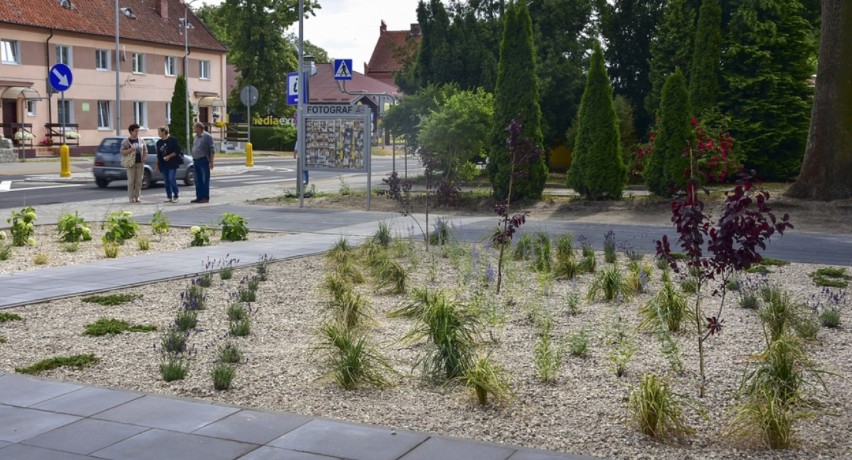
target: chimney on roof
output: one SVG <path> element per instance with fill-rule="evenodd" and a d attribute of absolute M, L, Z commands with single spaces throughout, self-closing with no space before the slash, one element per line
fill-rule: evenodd
<path fill-rule="evenodd" d="M 381 20 L 380 29 L 380 35 L 383 35 L 387 30 L 387 26 L 384 20 Z"/>
<path fill-rule="evenodd" d="M 168 14 L 168 6 L 169 0 L 157 0 L 156 7 L 157 12 L 164 20 L 168 20 L 169 15 Z"/>
<path fill-rule="evenodd" d="M 413 36 L 419 36 L 421 33 L 420 27 L 419 23 L 412 23 L 410 26 L 410 35 Z"/>

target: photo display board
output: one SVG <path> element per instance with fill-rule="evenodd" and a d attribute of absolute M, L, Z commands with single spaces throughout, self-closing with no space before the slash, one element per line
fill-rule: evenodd
<path fill-rule="evenodd" d="M 305 159 L 304 168 L 308 170 L 349 171 L 367 172 L 370 161 L 370 140 L 371 128 L 369 107 L 362 105 L 306 105 L 305 110 Z"/>

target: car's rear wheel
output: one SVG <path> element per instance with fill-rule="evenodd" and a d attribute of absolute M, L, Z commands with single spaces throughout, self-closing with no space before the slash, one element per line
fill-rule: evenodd
<path fill-rule="evenodd" d="M 109 182 L 107 179 L 101 178 L 96 178 L 95 181 L 96 185 L 100 188 L 105 188 L 108 186 Z"/>
<path fill-rule="evenodd" d="M 184 184 L 188 186 L 190 186 L 194 185 L 195 181 L 194 180 L 194 172 L 193 168 L 189 167 L 186 172 L 186 173 L 184 177 Z"/>
<path fill-rule="evenodd" d="M 152 185 L 152 181 L 151 172 L 147 170 L 143 171 L 143 175 L 141 187 L 143 189 L 147 189 Z"/>

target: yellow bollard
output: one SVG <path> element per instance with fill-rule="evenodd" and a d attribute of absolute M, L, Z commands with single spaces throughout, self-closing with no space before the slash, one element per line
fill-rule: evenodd
<path fill-rule="evenodd" d="M 60 177 L 71 177 L 70 166 L 70 149 L 64 142 L 60 148 L 60 162 L 61 166 Z"/>
<path fill-rule="evenodd" d="M 246 167 L 252 167 L 254 166 L 253 161 L 253 149 L 252 145 L 250 142 L 246 143 Z"/>

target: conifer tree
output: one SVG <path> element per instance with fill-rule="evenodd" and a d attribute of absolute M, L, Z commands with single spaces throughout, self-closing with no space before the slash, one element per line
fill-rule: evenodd
<path fill-rule="evenodd" d="M 660 95 L 666 79 L 678 68 L 687 73 L 692 61 L 693 44 L 695 33 L 695 12 L 686 0 L 670 0 L 664 5 L 663 18 L 658 25 L 651 43 L 651 55 L 649 75 L 651 86 L 650 92 L 645 99 L 645 108 L 649 114 L 657 115 L 660 104 Z M 684 76 L 689 77 L 688 73 Z"/>
<path fill-rule="evenodd" d="M 618 122 L 613 102 L 612 90 L 603 60 L 603 56 L 599 44 L 595 43 L 578 115 L 577 128 L 577 135 L 571 168 L 568 173 L 568 185 L 585 198 L 590 199 L 620 199 L 626 179 L 626 168 L 621 156 Z"/>
<path fill-rule="evenodd" d="M 681 189 L 686 185 L 687 179 L 684 173 L 690 161 L 684 156 L 692 131 L 690 123 L 691 118 L 685 78 L 679 69 L 667 79 L 662 91 L 660 113 L 653 150 L 644 174 L 647 187 L 653 193 L 660 196 L 669 196 L 673 190 Z"/>
<path fill-rule="evenodd" d="M 695 35 L 689 83 L 689 94 L 691 106 L 696 116 L 700 117 L 705 111 L 714 109 L 718 101 L 720 88 L 720 63 L 722 46 L 721 23 L 722 10 L 718 0 L 704 0 L 700 9 Z"/>
<path fill-rule="evenodd" d="M 187 134 L 187 113 L 186 109 L 187 103 L 187 91 L 186 80 L 183 75 L 178 75 L 176 79 L 170 106 L 170 125 L 169 123 L 170 136 L 175 138 L 180 146 L 184 153 L 188 154 L 190 150 L 186 144 Z"/>
<path fill-rule="evenodd" d="M 524 0 L 511 0 L 505 10 L 503 36 L 501 44 L 494 103 L 494 119 L 491 135 L 488 170 L 494 195 L 498 200 L 506 199 L 509 192 L 509 176 L 512 170 L 506 143 L 508 135 L 506 130 L 511 120 L 517 117 L 523 123 L 523 137 L 529 140 L 541 151 L 542 141 L 541 121 L 542 117 L 539 101 L 539 87 L 536 72 L 536 55 L 532 40 L 532 28 L 530 16 Z M 516 177 L 512 189 L 512 199 L 523 198 L 537 199 L 541 197 L 548 172 L 544 158 L 540 157 L 522 171 L 515 170 Z"/>

